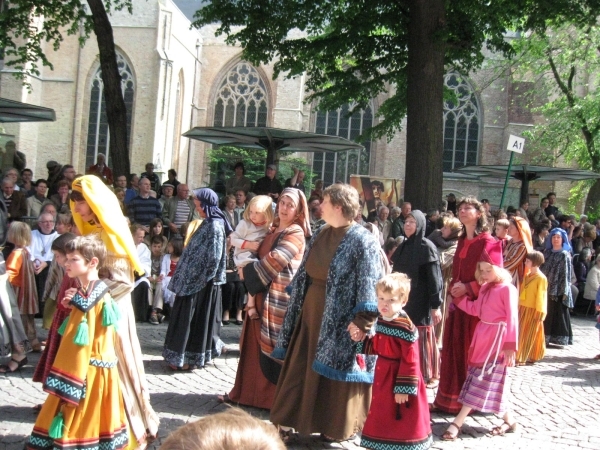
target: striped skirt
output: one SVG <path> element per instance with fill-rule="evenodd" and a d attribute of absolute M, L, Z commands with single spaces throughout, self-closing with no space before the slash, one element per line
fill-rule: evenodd
<path fill-rule="evenodd" d="M 529 307 L 519 306 L 519 335 L 518 351 L 516 357 L 517 363 L 535 362 L 541 360 L 544 356 L 546 351 L 543 323 L 543 313 Z"/>
<path fill-rule="evenodd" d="M 421 371 L 424 379 L 426 383 L 433 379 L 440 379 L 440 353 L 437 345 L 434 327 L 432 326 L 418 326 L 419 340 L 419 351 Z"/>
<path fill-rule="evenodd" d="M 471 366 L 468 367 L 467 377 L 460 393 L 458 400 L 463 405 L 484 413 L 504 414 L 509 408 L 509 403 L 508 368 L 502 363 L 496 365 L 491 373 L 485 373 L 481 380 L 478 378 L 484 369 Z"/>

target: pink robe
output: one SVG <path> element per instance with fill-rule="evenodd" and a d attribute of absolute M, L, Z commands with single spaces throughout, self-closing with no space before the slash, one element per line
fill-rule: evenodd
<path fill-rule="evenodd" d="M 468 361 L 469 366 L 479 367 L 502 360 L 502 350 L 517 350 L 518 334 L 518 305 L 519 297 L 517 289 L 510 283 L 485 283 L 481 288 L 478 298 L 474 301 L 470 301 L 465 298 L 454 299 L 456 306 L 470 315 L 479 317 L 480 321 L 476 326 L 469 350 Z"/>

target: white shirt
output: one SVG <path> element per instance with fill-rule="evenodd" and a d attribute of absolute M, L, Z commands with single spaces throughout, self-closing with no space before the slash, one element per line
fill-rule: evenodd
<path fill-rule="evenodd" d="M 136 248 L 137 252 L 140 262 L 145 274 L 134 283 L 134 288 L 138 286 L 141 282 L 146 282 L 149 286 L 150 284 L 147 278 L 151 273 L 151 254 L 150 250 L 146 244 L 142 242 Z"/>
<path fill-rule="evenodd" d="M 29 249 L 32 261 L 36 260 L 50 262 L 53 260 L 53 254 L 51 248 L 53 242 L 59 235 L 55 230 L 51 234 L 47 235 L 42 234 L 39 230 L 33 230 L 31 234 L 32 234 L 32 241 Z"/>

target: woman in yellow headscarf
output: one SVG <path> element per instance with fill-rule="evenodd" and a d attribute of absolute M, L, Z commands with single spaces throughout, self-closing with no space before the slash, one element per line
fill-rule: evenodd
<path fill-rule="evenodd" d="M 121 317 L 117 327 L 116 352 L 119 362 L 118 366 L 125 406 L 131 430 L 137 442 L 132 448 L 145 447 L 147 438 L 156 436 L 158 428 L 159 419 L 150 404 L 149 390 L 145 375 L 140 344 L 136 331 L 134 314 L 131 302 L 131 294 L 134 284 L 134 272 L 143 273 L 127 222 L 121 211 L 117 198 L 99 178 L 93 175 L 87 175 L 75 179 L 72 184 L 71 209 L 76 226 L 82 235 L 97 234 L 107 247 L 107 256 L 104 266 L 100 271 L 100 276 L 110 289 L 111 295 L 119 306 Z"/>

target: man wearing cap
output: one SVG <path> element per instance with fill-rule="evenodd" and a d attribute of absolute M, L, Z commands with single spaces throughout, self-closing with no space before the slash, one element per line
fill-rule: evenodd
<path fill-rule="evenodd" d="M 227 179 L 225 184 L 226 188 L 226 195 L 234 195 L 239 190 L 244 190 L 245 193 L 247 193 L 251 190 L 251 186 L 252 182 L 249 178 L 245 177 L 245 168 L 243 162 L 237 162 L 234 167 L 235 175 Z"/>
<path fill-rule="evenodd" d="M 163 183 L 162 186 L 162 194 L 159 199 L 159 203 L 161 204 L 161 208 L 163 208 L 166 201 L 173 197 L 174 190 L 174 186 L 172 184 L 168 183 Z"/>
<path fill-rule="evenodd" d="M 447 207 L 447 211 L 451 211 L 454 215 L 456 218 L 457 212 L 457 205 L 456 198 L 455 194 L 451 193 L 449 193 L 446 197 L 448 203 Z"/>
<path fill-rule="evenodd" d="M 275 177 L 276 175 L 277 169 L 276 165 L 272 164 L 267 166 L 266 172 L 266 176 L 261 178 L 257 180 L 254 189 L 254 193 L 258 195 L 269 195 L 275 203 L 283 189 L 280 181 Z"/>

